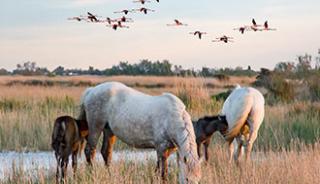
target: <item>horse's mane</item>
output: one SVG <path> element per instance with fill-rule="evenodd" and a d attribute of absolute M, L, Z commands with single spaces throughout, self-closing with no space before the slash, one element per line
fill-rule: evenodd
<path fill-rule="evenodd" d="M 190 116 L 186 111 L 184 111 L 182 116 L 183 118 L 183 130 L 182 134 L 179 135 L 180 140 L 178 140 L 180 144 L 179 145 L 179 149 L 181 149 L 181 151 L 186 152 L 181 156 L 185 156 L 188 160 L 187 165 L 189 169 L 189 170 L 198 172 L 197 167 L 198 166 L 200 165 L 198 155 L 196 150 L 197 146 L 195 140 L 196 140 L 194 131 Z M 200 169 L 199 167 L 199 171 L 200 173 Z"/>

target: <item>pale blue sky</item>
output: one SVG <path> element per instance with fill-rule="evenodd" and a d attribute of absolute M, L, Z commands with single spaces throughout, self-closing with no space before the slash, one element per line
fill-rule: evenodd
<path fill-rule="evenodd" d="M 29 60 L 36 62 L 40 66 L 47 66 L 50 70 L 59 65 L 69 68 L 88 68 L 89 65 L 102 69 L 109 67 L 121 61 L 137 62 L 141 59 L 160 60 L 167 59 L 174 64 L 178 64 L 188 68 L 199 68 L 203 66 L 214 67 L 234 67 L 239 66 L 246 67 L 250 65 L 255 69 L 262 67 L 272 68 L 280 61 L 294 60 L 297 54 L 309 53 L 315 55 L 320 47 L 320 10 L 320 1 L 314 0 L 306 0 L 302 1 L 294 0 L 230 0 L 226 1 L 208 0 L 160 0 L 160 4 L 154 1 L 144 5 L 157 11 L 146 15 L 137 13 L 127 16 L 135 19 L 134 23 L 129 23 L 130 29 L 126 30 L 113 31 L 102 24 L 94 24 L 81 22 L 67 21 L 68 17 L 77 16 L 81 14 L 85 15 L 87 11 L 106 17 L 119 17 L 121 14 L 112 14 L 113 11 L 129 8 L 137 8 L 141 6 L 128 0 L 1 0 L 0 13 L 0 68 L 13 69 L 18 64 Z M 252 18 L 262 24 L 265 20 L 269 21 L 270 26 L 279 29 L 275 32 L 250 32 L 243 35 L 231 29 L 250 23 Z M 235 38 L 235 43 L 230 44 L 212 43 L 212 39 L 224 34 L 229 35 Z M 189 24 L 189 26 L 178 28 L 165 26 L 176 18 Z M 187 33 L 198 29 L 210 33 L 200 40 Z"/>

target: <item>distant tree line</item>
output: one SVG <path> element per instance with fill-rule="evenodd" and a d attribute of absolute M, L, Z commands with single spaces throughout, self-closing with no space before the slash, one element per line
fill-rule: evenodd
<path fill-rule="evenodd" d="M 63 76 L 86 75 L 103 75 L 107 76 L 120 75 L 142 75 L 165 76 L 194 76 L 213 77 L 218 76 L 223 78 L 229 75 L 239 75 L 250 76 L 258 74 L 250 68 L 244 69 L 240 67 L 236 67 L 235 69 L 229 68 L 219 69 L 204 67 L 200 70 L 190 69 L 185 69 L 180 65 L 175 65 L 171 64 L 168 60 L 159 61 L 155 61 L 155 62 L 145 59 L 137 63 L 131 64 L 127 62 L 120 62 L 119 64 L 103 70 L 96 69 L 90 65 L 87 70 L 79 69 L 67 69 L 61 66 L 58 67 L 51 71 L 44 67 L 38 67 L 36 63 L 28 61 L 22 64 L 17 64 L 17 68 L 11 72 L 4 69 L 0 69 L 0 75 L 18 75 L 33 76 L 37 75 L 56 76 Z"/>
<path fill-rule="evenodd" d="M 249 65 L 246 69 L 241 67 L 231 68 L 221 68 L 219 69 L 215 68 L 203 67 L 199 70 L 191 69 L 185 69 L 180 65 L 174 65 L 167 60 L 159 61 L 152 61 L 145 59 L 142 60 L 138 63 L 130 64 L 130 63 L 121 61 L 119 64 L 103 70 L 97 69 L 91 66 L 87 70 L 81 69 L 67 69 L 61 66 L 58 67 L 51 71 L 44 67 L 38 67 L 36 63 L 28 61 L 21 64 L 17 64 L 17 67 L 11 72 L 4 69 L 0 69 L 0 75 L 36 75 L 57 76 L 92 75 L 103 75 L 107 76 L 118 75 L 142 75 L 165 76 L 192 76 L 213 77 L 217 77 L 220 79 L 228 79 L 228 76 L 254 76 L 268 72 L 277 73 L 283 75 L 287 78 L 302 78 L 315 73 L 319 73 L 320 69 L 320 48 L 319 51 L 319 56 L 314 58 L 316 64 L 312 65 L 313 57 L 308 54 L 302 55 L 297 57 L 297 62 L 290 61 L 284 62 L 280 62 L 275 66 L 274 70 L 263 69 L 259 72 L 253 71 Z"/>

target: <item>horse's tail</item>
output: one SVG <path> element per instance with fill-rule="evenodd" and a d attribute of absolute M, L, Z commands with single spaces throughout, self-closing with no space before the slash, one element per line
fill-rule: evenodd
<path fill-rule="evenodd" d="M 92 88 L 87 88 L 82 95 L 81 99 L 80 100 L 80 105 L 78 120 L 80 120 L 87 121 L 85 109 L 84 101 L 86 97 L 89 93 L 91 89 Z"/>
<path fill-rule="evenodd" d="M 237 108 L 237 110 L 235 114 L 232 114 L 232 116 L 235 116 L 234 120 L 235 120 L 232 127 L 229 127 L 228 131 L 225 137 L 226 141 L 230 141 L 240 133 L 241 129 L 245 124 L 252 109 L 253 103 L 253 98 L 249 96 L 248 96 L 245 98 L 239 100 L 244 100 L 244 103 L 242 107 Z"/>
<path fill-rule="evenodd" d="M 51 144 L 52 148 L 56 151 L 58 150 L 58 146 L 60 145 L 63 140 L 65 136 L 66 130 L 66 126 L 65 121 L 61 121 L 61 118 L 57 118 L 55 121 L 53 129 L 52 136 Z"/>

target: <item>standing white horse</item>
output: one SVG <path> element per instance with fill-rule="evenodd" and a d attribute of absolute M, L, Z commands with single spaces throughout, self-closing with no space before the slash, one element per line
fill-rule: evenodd
<path fill-rule="evenodd" d="M 222 114 L 225 115 L 228 123 L 228 130 L 225 137 L 229 144 L 229 148 L 230 162 L 232 161 L 232 154 L 237 164 L 242 154 L 242 146 L 245 146 L 246 160 L 249 160 L 254 141 L 256 140 L 259 128 L 264 118 L 264 105 L 265 101 L 263 95 L 257 90 L 253 88 L 249 87 L 241 87 L 238 85 L 232 92 L 228 97 L 224 103 L 221 115 Z M 234 145 L 236 146 L 236 151 L 234 154 Z"/>
<path fill-rule="evenodd" d="M 201 176 L 201 169 L 199 159 L 197 153 L 197 148 L 194 131 L 190 116 L 185 109 L 185 105 L 174 95 L 166 93 L 160 96 L 152 96 L 142 93 L 117 82 L 107 82 L 86 90 L 82 96 L 81 105 L 81 110 L 79 119 L 87 120 L 89 131 L 87 146 L 85 152 L 88 163 L 94 158 L 97 142 L 100 135 L 103 131 L 103 143 L 101 151 L 106 165 L 109 165 L 112 155 L 112 148 L 115 141 L 116 137 L 129 145 L 139 148 L 153 148 L 156 150 L 158 159 L 158 168 L 161 168 L 162 177 L 166 178 L 167 172 L 167 157 L 178 147 L 179 161 L 179 179 L 180 183 L 198 183 Z"/>

